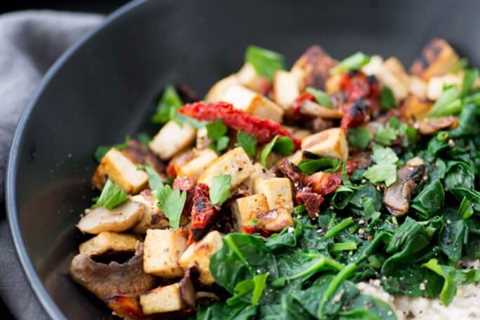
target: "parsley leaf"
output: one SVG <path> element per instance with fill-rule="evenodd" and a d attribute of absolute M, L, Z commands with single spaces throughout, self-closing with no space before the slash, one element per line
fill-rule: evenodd
<path fill-rule="evenodd" d="M 380 104 L 382 108 L 382 110 L 386 111 L 391 109 L 391 108 L 395 107 L 396 103 L 395 97 L 392 90 L 388 87 L 386 86 L 382 88 L 380 95 Z"/>
<path fill-rule="evenodd" d="M 284 156 L 290 155 L 294 150 L 294 146 L 293 142 L 290 138 L 283 136 L 275 136 L 269 143 L 265 145 L 261 152 L 260 157 L 260 162 L 263 166 L 267 165 L 268 156 L 274 151 Z"/>
<path fill-rule="evenodd" d="M 254 68 L 258 74 L 266 77 L 271 80 L 276 70 L 283 69 L 285 64 L 283 55 L 266 49 L 254 46 L 249 46 L 246 51 L 245 61 L 251 64 Z"/>
<path fill-rule="evenodd" d="M 163 188 L 163 184 L 164 180 L 157 172 L 154 168 L 147 164 L 144 168 L 146 173 L 147 173 L 148 178 L 149 186 L 151 190 L 157 190 Z"/>
<path fill-rule="evenodd" d="M 367 148 L 372 138 L 372 135 L 370 131 L 365 127 L 359 127 L 357 128 L 352 128 L 348 130 L 348 139 L 349 145 L 357 149 L 363 150 L 363 149 Z"/>
<path fill-rule="evenodd" d="M 124 203 L 128 200 L 128 196 L 126 192 L 119 187 L 119 186 L 109 179 L 108 179 L 102 190 L 101 194 L 96 201 L 95 207 L 103 207 L 111 210 Z"/>
<path fill-rule="evenodd" d="M 331 73 L 336 74 L 350 71 L 357 70 L 364 66 L 365 65 L 370 61 L 370 57 L 367 55 L 361 52 L 357 52 L 341 61 L 338 65 L 331 69 Z"/>
<path fill-rule="evenodd" d="M 375 140 L 379 143 L 385 146 L 391 145 L 393 141 L 397 138 L 397 130 L 389 126 L 385 127 L 379 127 L 375 135 Z"/>
<path fill-rule="evenodd" d="M 217 121 L 209 123 L 206 126 L 208 138 L 212 141 L 211 147 L 218 152 L 225 150 L 228 146 L 230 140 L 228 136 L 226 136 L 228 129 L 225 125 L 221 120 L 217 120 Z"/>
<path fill-rule="evenodd" d="M 312 95 L 313 95 L 318 104 L 319 104 L 324 107 L 328 108 L 332 108 L 333 106 L 330 96 L 323 91 L 312 87 L 307 87 L 305 91 Z"/>
<path fill-rule="evenodd" d="M 98 146 L 94 154 L 94 158 L 98 161 L 96 162 L 100 162 L 105 155 L 111 148 L 115 148 L 119 150 L 125 149 L 128 145 L 130 138 L 128 135 L 125 139 L 126 140 L 122 143 L 110 146 Z"/>
<path fill-rule="evenodd" d="M 158 206 L 168 219 L 171 227 L 175 229 L 179 229 L 181 216 L 186 200 L 186 192 L 181 192 L 178 190 L 173 190 L 168 184 L 162 188 L 155 190 L 155 195 L 158 202 Z"/>
<path fill-rule="evenodd" d="M 257 141 L 255 137 L 244 132 L 238 132 L 237 135 L 237 144 L 243 148 L 244 150 L 250 157 L 254 157 L 256 155 L 256 151 Z"/>
<path fill-rule="evenodd" d="M 165 89 L 163 94 L 157 106 L 156 112 L 152 118 L 153 123 L 163 124 L 171 120 L 176 118 L 176 112 L 183 104 L 181 100 L 173 86 L 169 85 Z"/>
<path fill-rule="evenodd" d="M 213 178 L 212 185 L 209 192 L 210 199 L 213 205 L 222 205 L 231 195 L 230 189 L 231 187 L 231 175 L 222 175 L 220 176 L 216 176 Z"/>
<path fill-rule="evenodd" d="M 220 120 L 219 120 L 206 124 L 208 138 L 212 140 L 217 140 L 226 135 L 226 134 L 228 130 L 224 123 Z"/>
<path fill-rule="evenodd" d="M 398 160 L 398 158 L 394 151 L 390 148 L 385 148 L 378 146 L 374 146 L 372 158 L 376 164 L 368 168 L 368 170 L 364 173 L 364 177 L 371 181 L 373 183 L 377 183 L 384 182 L 386 186 L 389 186 L 395 182 L 397 177 L 396 167 L 396 163 Z"/>

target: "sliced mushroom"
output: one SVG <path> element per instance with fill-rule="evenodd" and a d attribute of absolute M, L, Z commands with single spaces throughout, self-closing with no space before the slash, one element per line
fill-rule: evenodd
<path fill-rule="evenodd" d="M 434 76 L 443 75 L 451 70 L 458 64 L 459 58 L 454 50 L 444 39 L 434 38 L 423 48 L 421 55 L 418 59 L 415 60 L 410 70 L 412 74 L 416 75 L 425 80 L 427 80 Z"/>
<path fill-rule="evenodd" d="M 291 71 L 301 76 L 303 87 L 310 86 L 322 89 L 325 89 L 325 84 L 330 75 L 330 71 L 338 62 L 331 57 L 319 46 L 315 45 L 316 46 L 309 47 L 295 63 L 293 66 Z"/>
<path fill-rule="evenodd" d="M 458 126 L 458 121 L 457 117 L 451 116 L 445 116 L 447 117 L 432 118 L 428 118 L 423 120 L 418 123 L 418 128 L 421 134 L 426 135 L 431 135 L 435 133 L 440 130 L 450 128 L 454 128 Z"/>
<path fill-rule="evenodd" d="M 91 256 L 81 253 L 74 257 L 71 263 L 70 269 L 70 273 L 74 280 L 104 301 L 108 303 L 109 300 L 117 296 L 128 295 L 135 296 L 141 294 L 154 287 L 156 278 L 143 272 L 143 245 L 139 244 L 136 249 L 135 255 L 125 263 L 120 263 L 113 261 L 107 264 L 94 261 Z"/>
<path fill-rule="evenodd" d="M 307 100 L 301 105 L 300 109 L 300 113 L 310 116 L 323 118 L 324 119 L 339 119 L 342 117 L 342 113 L 339 109 L 333 108 L 328 108 L 320 105 L 314 102 Z"/>
<path fill-rule="evenodd" d="M 389 212 L 396 216 L 401 216 L 407 213 L 409 209 L 410 201 L 412 195 L 417 185 L 423 178 L 425 171 L 425 166 L 420 158 L 414 158 L 398 171 L 398 180 L 392 185 L 385 190 L 384 196 L 383 200 Z"/>
<path fill-rule="evenodd" d="M 81 254 L 85 254 L 90 256 L 99 255 L 103 254 L 110 251 L 114 251 L 127 252 L 129 251 L 134 252 L 138 242 L 136 238 L 130 235 L 113 233 L 111 232 L 101 232 L 101 233 L 87 241 L 83 243 L 79 246 L 79 250 Z"/>
<path fill-rule="evenodd" d="M 100 207 L 86 210 L 86 215 L 82 217 L 77 226 L 82 232 L 93 234 L 96 234 L 107 231 L 117 232 L 121 232 L 131 228 L 139 222 L 142 218 L 144 213 L 145 207 L 143 204 L 133 201 L 128 201 L 128 202 L 112 210 Z"/>
<path fill-rule="evenodd" d="M 149 150 L 148 147 L 136 140 L 129 140 L 126 148 L 122 149 L 121 152 L 134 163 L 140 165 L 150 165 L 161 177 L 167 179 L 164 175 L 165 170 L 165 166 L 152 151 Z"/>
<path fill-rule="evenodd" d="M 138 224 L 137 223 L 133 229 L 133 232 L 139 234 L 144 234 L 147 229 L 163 229 L 169 227 L 169 222 L 165 215 L 161 212 L 157 205 L 157 202 L 150 189 L 146 189 L 139 194 L 131 197 L 131 200 L 143 204 L 145 207 L 144 213 Z"/>
<path fill-rule="evenodd" d="M 188 269 L 179 284 L 180 284 L 180 294 L 185 305 L 192 308 L 195 306 L 196 294 L 195 289 L 193 285 L 192 278 L 192 269 Z"/>

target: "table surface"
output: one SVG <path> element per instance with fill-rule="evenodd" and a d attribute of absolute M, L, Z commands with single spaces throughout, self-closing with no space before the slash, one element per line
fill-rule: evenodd
<path fill-rule="evenodd" d="M 59 10 L 83 12 L 93 12 L 107 14 L 129 1 L 127 0 L 83 0 L 79 1 L 65 0 L 19 0 L 5 0 L 0 7 L 0 14 L 14 11 L 23 10 L 42 9 Z M 6 320 L 13 319 L 7 308 L 0 298 L 0 312 L 1 318 Z M 0 204 L 0 210 L 4 210 L 5 204 Z"/>

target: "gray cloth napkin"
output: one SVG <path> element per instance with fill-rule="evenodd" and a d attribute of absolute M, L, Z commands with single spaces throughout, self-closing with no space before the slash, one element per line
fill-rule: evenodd
<path fill-rule="evenodd" d="M 64 51 L 88 32 L 100 24 L 104 17 L 97 15 L 47 11 L 27 11 L 0 15 L 0 187 L 0 200 L 3 204 L 3 191 L 6 162 L 11 140 L 19 117 L 31 98 L 46 71 Z M 0 296 L 15 317 L 20 320 L 25 319 L 44 319 L 48 318 L 36 299 L 23 273 L 15 252 L 6 220 L 4 204 L 0 210 Z"/>

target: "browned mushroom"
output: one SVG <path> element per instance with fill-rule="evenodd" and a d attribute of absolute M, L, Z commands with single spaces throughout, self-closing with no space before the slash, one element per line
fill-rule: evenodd
<path fill-rule="evenodd" d="M 93 234 L 97 234 L 105 231 L 120 232 L 127 230 L 137 224 L 142 218 L 144 213 L 145 207 L 143 204 L 133 201 L 129 201 L 124 204 L 112 210 L 100 207 L 86 210 L 86 215 L 82 217 L 77 226 L 82 232 Z"/>
<path fill-rule="evenodd" d="M 458 126 L 458 121 L 457 117 L 451 116 L 444 116 L 446 117 L 432 118 L 428 118 L 424 119 L 417 124 L 419 130 L 421 134 L 426 135 L 431 135 L 435 133 L 440 130 L 450 128 L 454 128 Z"/>
<path fill-rule="evenodd" d="M 425 171 L 425 166 L 423 162 L 420 158 L 414 158 L 408 162 L 405 166 L 399 169 L 398 174 L 398 180 L 392 185 L 385 190 L 384 196 L 383 200 L 389 212 L 396 216 L 401 216 L 407 213 L 409 209 L 410 201 L 412 195 L 417 185 L 423 178 Z"/>
<path fill-rule="evenodd" d="M 302 76 L 303 86 L 312 86 L 317 88 L 324 89 L 326 80 L 330 77 L 330 69 L 334 67 L 338 62 L 332 58 L 319 46 L 315 45 L 307 49 L 299 59 L 297 60 L 292 68 L 292 72 L 296 73 Z"/>
<path fill-rule="evenodd" d="M 123 148 L 121 151 L 126 157 L 130 159 L 133 163 L 141 165 L 149 165 L 159 174 L 166 179 L 166 176 L 164 176 L 165 170 L 165 165 L 153 152 L 148 149 L 148 147 L 136 140 L 129 140 L 126 148 Z"/>
<path fill-rule="evenodd" d="M 73 279 L 101 299 L 106 302 L 118 296 L 135 296 L 145 292 L 155 286 L 155 278 L 143 272 L 143 245 L 139 244 L 133 257 L 123 263 L 112 261 L 108 263 L 96 262 L 91 256 L 84 254 L 79 254 L 73 258 L 70 268 L 70 273 Z"/>

